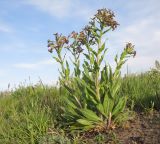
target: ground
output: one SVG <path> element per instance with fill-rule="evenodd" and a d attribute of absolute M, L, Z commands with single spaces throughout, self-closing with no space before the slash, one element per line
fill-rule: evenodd
<path fill-rule="evenodd" d="M 138 113 L 136 114 L 134 119 L 127 122 L 120 128 L 115 130 L 116 136 L 117 134 L 119 141 L 120 139 L 120 143 L 125 144 L 160 144 L 160 111 L 153 111 L 155 112 L 147 113 Z"/>
<path fill-rule="evenodd" d="M 126 122 L 121 126 L 115 129 L 110 132 L 107 132 L 101 135 L 95 135 L 90 137 L 89 139 L 93 139 L 89 142 L 91 143 L 95 143 L 95 140 L 97 144 L 160 144 L 160 111 L 152 111 L 150 112 L 145 113 L 140 112 L 136 112 L 134 118 Z M 94 142 L 93 140 L 94 138 Z"/>

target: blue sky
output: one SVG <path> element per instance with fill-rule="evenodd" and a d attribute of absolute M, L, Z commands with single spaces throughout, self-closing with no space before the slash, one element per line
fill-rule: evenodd
<path fill-rule="evenodd" d="M 134 43 L 137 54 L 136 58 L 131 59 L 127 62 L 130 72 L 140 72 L 148 70 L 154 66 L 154 60 L 160 60 L 160 0 L 94 0 L 0 0 L 0 90 L 5 90 L 10 82 L 12 88 L 19 85 L 21 83 L 31 83 L 36 84 L 40 77 L 45 84 L 51 84 L 55 83 L 58 77 L 58 67 L 47 50 L 47 40 L 53 38 L 53 33 L 58 32 L 66 35 L 74 30 L 79 31 L 86 25 L 92 15 L 95 14 L 96 10 L 102 8 L 107 8 L 111 9 L 115 12 L 117 21 L 121 24 L 118 29 L 108 35 L 109 40 L 108 44 L 109 52 L 108 60 L 112 63 L 111 57 L 117 53 L 120 53 L 127 41 Z M 126 66 L 124 66 L 123 72 L 126 73 Z"/>

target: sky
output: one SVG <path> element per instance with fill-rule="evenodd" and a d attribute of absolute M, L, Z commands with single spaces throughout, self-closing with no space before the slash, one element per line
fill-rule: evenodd
<path fill-rule="evenodd" d="M 127 42 L 132 42 L 135 46 L 137 53 L 136 57 L 128 60 L 122 71 L 126 74 L 127 64 L 130 73 L 140 73 L 151 69 L 154 65 L 155 60 L 160 60 L 160 0 L 0 0 L 0 90 L 6 90 L 9 84 L 11 88 L 19 87 L 19 85 L 34 84 L 41 80 L 45 84 L 56 84 L 59 75 L 58 70 L 58 65 L 47 51 L 47 39 L 54 39 L 53 34 L 57 32 L 67 35 L 74 30 L 79 31 L 86 25 L 92 16 L 96 13 L 97 9 L 105 8 L 110 9 L 116 14 L 116 19 L 120 25 L 117 29 L 107 35 L 108 39 L 107 47 L 109 48 L 109 53 L 106 58 L 110 63 L 114 63 L 112 59 L 114 55 L 121 52 Z"/>

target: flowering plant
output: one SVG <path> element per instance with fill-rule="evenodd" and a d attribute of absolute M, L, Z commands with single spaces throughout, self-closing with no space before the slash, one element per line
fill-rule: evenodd
<path fill-rule="evenodd" d="M 119 24 L 114 20 L 115 14 L 110 10 L 104 9 L 100 9 L 94 16 L 86 27 L 82 31 L 78 33 L 74 31 L 67 37 L 57 33 L 55 35 L 55 41 L 48 40 L 48 51 L 51 52 L 55 51 L 57 56 L 52 57 L 61 65 L 60 76 L 60 84 L 67 90 L 69 94 L 65 101 L 67 106 L 64 110 L 63 118 L 65 119 L 65 125 L 72 130 L 89 131 L 87 130 L 98 131 L 103 131 L 110 128 L 114 128 L 117 123 L 124 119 L 126 114 L 124 109 L 126 105 L 127 97 L 118 96 L 118 92 L 121 84 L 120 73 L 121 68 L 126 61 L 129 56 L 135 56 L 136 52 L 134 50 L 134 46 L 128 42 L 120 56 L 116 55 L 115 57 L 116 67 L 114 71 L 112 69 L 110 65 L 106 63 L 103 67 L 101 64 L 105 62 L 104 58 L 107 51 L 106 44 L 103 40 L 106 33 L 111 30 L 115 30 Z M 69 51 L 71 56 L 69 61 L 66 57 Z M 67 51 L 65 54 L 64 51 Z"/>

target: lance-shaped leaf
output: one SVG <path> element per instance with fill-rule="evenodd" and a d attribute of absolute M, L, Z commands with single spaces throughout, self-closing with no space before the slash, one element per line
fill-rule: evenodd
<path fill-rule="evenodd" d="M 91 121 L 87 119 L 78 119 L 77 122 L 83 125 L 90 126 L 88 125 L 93 125 L 94 124 L 93 121 Z"/>
<path fill-rule="evenodd" d="M 108 117 L 110 112 L 112 112 L 114 104 L 114 100 L 112 98 L 111 99 L 107 93 L 106 92 L 103 103 L 104 111 L 107 117 Z"/>
<path fill-rule="evenodd" d="M 85 57 L 89 60 L 90 60 L 90 58 L 89 54 L 83 53 Z"/>
<path fill-rule="evenodd" d="M 100 122 L 103 120 L 99 117 L 98 117 L 96 113 L 91 110 L 87 109 L 82 109 L 80 110 L 84 117 L 89 120 L 96 122 Z"/>
<path fill-rule="evenodd" d="M 123 112 L 124 109 L 126 104 L 127 98 L 126 97 L 123 97 L 119 98 L 118 102 L 115 106 L 113 110 L 112 115 L 116 117 L 116 116 L 122 112 Z"/>
<path fill-rule="evenodd" d="M 99 64 L 101 64 L 107 51 L 107 49 L 105 49 L 101 57 L 100 56 Z"/>
<path fill-rule="evenodd" d="M 54 59 L 59 63 L 61 63 L 61 60 L 60 62 L 59 58 L 53 56 Z"/>
<path fill-rule="evenodd" d="M 88 91 L 92 96 L 96 97 L 96 93 L 95 93 L 94 89 L 93 89 L 86 83 L 85 82 L 85 81 L 79 78 L 76 78 L 77 82 L 78 83 L 83 87 L 85 88 L 86 87 Z"/>
<path fill-rule="evenodd" d="M 114 98 L 120 88 L 121 84 L 120 76 L 117 80 L 116 78 L 114 82 L 113 81 L 112 90 L 112 95 Z"/>
<path fill-rule="evenodd" d="M 100 54 L 105 48 L 105 43 L 103 43 L 101 47 L 101 48 L 98 49 L 98 54 Z"/>
<path fill-rule="evenodd" d="M 106 117 L 106 113 L 105 113 L 103 105 L 100 103 L 98 103 L 96 107 L 101 114 L 104 114 L 102 115 Z"/>
<path fill-rule="evenodd" d="M 97 103 L 96 99 L 90 94 L 86 88 L 85 89 L 85 95 L 88 102 L 91 102 L 91 104 L 96 105 Z M 87 107 L 87 104 L 86 105 Z M 86 108 L 86 107 L 85 106 L 85 108 Z"/>

